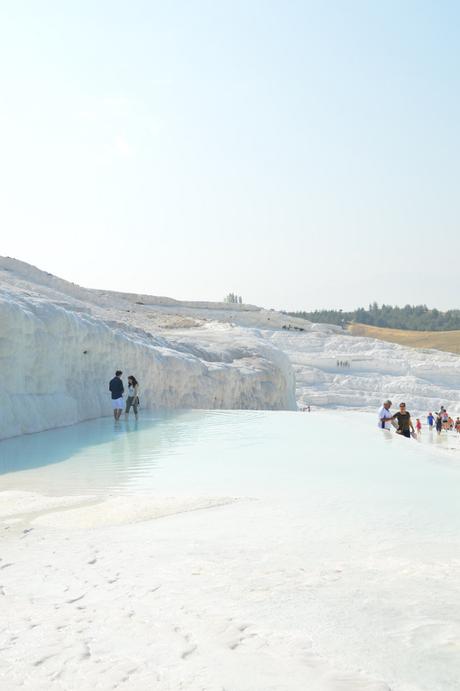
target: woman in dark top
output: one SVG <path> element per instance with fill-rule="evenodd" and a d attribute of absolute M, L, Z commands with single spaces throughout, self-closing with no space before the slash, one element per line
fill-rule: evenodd
<path fill-rule="evenodd" d="M 442 421 L 442 413 L 440 412 L 438 413 L 436 413 L 436 429 L 438 434 L 441 434 L 443 422 Z"/>
<path fill-rule="evenodd" d="M 401 403 L 399 407 L 399 412 L 394 415 L 393 419 L 397 420 L 398 426 L 397 433 L 402 435 L 408 438 L 411 436 L 411 430 L 414 434 L 414 427 L 413 427 L 409 411 L 407 411 L 405 403 Z"/>

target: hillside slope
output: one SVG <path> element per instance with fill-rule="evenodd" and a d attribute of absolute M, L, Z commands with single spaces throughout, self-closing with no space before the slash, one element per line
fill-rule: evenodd
<path fill-rule="evenodd" d="M 348 331 L 354 336 L 369 337 L 406 346 L 417 348 L 434 349 L 454 353 L 460 353 L 460 331 L 421 331 L 394 329 L 378 327 L 364 324 L 351 324 Z"/>

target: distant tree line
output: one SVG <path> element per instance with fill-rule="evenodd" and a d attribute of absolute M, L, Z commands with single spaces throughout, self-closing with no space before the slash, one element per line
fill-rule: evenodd
<path fill-rule="evenodd" d="M 312 312 L 291 312 L 287 314 L 320 323 L 326 323 L 344 326 L 350 323 L 359 323 L 381 327 L 409 330 L 443 331 L 460 329 L 460 310 L 450 310 L 443 312 L 436 309 L 430 309 L 425 305 L 407 305 L 400 307 L 382 304 L 380 307 L 376 301 L 365 308 L 361 307 L 353 311 L 348 312 L 341 310 L 316 310 Z"/>

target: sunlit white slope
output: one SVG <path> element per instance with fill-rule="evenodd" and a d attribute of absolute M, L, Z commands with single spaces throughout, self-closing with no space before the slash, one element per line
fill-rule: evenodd
<path fill-rule="evenodd" d="M 425 413 L 431 410 L 438 410 L 442 403 L 451 411 L 460 414 L 460 356 L 435 350 L 414 349 L 374 339 L 353 337 L 347 333 L 325 328 L 318 330 L 314 327 L 302 334 L 280 331 L 268 333 L 270 341 L 289 355 L 296 374 L 298 400 L 300 404 L 341 407 L 355 407 L 363 409 L 373 409 L 389 396 L 395 404 L 404 399 L 412 412 Z M 349 363 L 346 367 L 340 366 L 340 362 Z"/>

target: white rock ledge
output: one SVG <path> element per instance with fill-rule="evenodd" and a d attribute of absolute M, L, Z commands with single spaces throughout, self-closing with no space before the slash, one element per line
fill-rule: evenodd
<path fill-rule="evenodd" d="M 144 312 L 134 321 L 130 310 L 122 308 L 119 303 L 123 298 L 114 293 L 110 305 L 92 304 L 103 299 L 90 292 L 57 279 L 59 291 L 51 291 L 46 284 L 52 279 L 30 266 L 30 276 L 24 276 L 24 263 L 0 259 L 0 372 L 3 385 L 0 424 L 0 439 L 71 424 L 112 413 L 108 383 L 117 368 L 123 369 L 126 384 L 126 376 L 132 372 L 141 382 L 141 404 L 143 408 L 295 409 L 295 378 L 288 357 L 253 329 L 235 327 L 230 324 L 202 324 L 170 337 L 167 332 L 150 326 Z"/>

